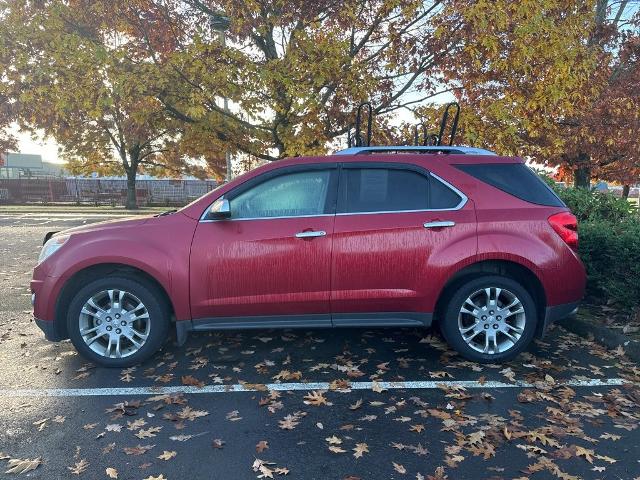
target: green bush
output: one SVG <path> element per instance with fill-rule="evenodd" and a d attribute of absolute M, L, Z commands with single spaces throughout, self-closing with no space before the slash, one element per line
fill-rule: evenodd
<path fill-rule="evenodd" d="M 617 221 L 626 218 L 628 218 L 637 213 L 635 205 L 624 199 L 607 192 L 601 192 L 580 188 L 566 187 L 558 186 L 552 177 L 550 177 L 545 171 L 535 170 L 540 176 L 558 195 L 571 210 L 573 214 L 577 217 L 579 221 L 595 221 L 604 220 Z"/>
<path fill-rule="evenodd" d="M 543 172 L 538 172 L 546 183 L 551 186 L 579 220 L 579 254 L 586 268 L 588 277 L 587 286 L 587 296 L 594 300 L 605 303 L 611 303 L 624 308 L 638 308 L 640 304 L 640 217 L 635 206 L 626 200 L 609 193 L 569 187 L 561 187 L 555 184 L 554 180 Z"/>
<path fill-rule="evenodd" d="M 620 221 L 600 220 L 593 220 L 585 221 L 579 224 L 579 254 L 585 265 L 588 274 L 587 295 L 607 303 L 611 303 L 624 307 L 637 307 L 640 303 L 640 219 L 630 217 Z"/>
<path fill-rule="evenodd" d="M 611 221 L 618 221 L 631 216 L 635 213 L 635 208 L 631 203 L 624 199 L 616 196 L 611 193 L 592 191 L 586 189 L 555 187 L 554 190 L 571 210 L 573 214 L 577 217 L 579 221 L 598 221 L 602 220 Z"/>

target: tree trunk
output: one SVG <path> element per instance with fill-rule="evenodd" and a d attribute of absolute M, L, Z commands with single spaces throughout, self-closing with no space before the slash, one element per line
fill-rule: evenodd
<path fill-rule="evenodd" d="M 623 184 L 622 197 L 623 199 L 628 200 L 628 199 L 630 192 L 630 186 L 629 184 L 625 184 L 624 186 Z"/>
<path fill-rule="evenodd" d="M 136 190 L 136 176 L 137 172 L 135 167 L 131 166 L 130 168 L 126 170 L 127 176 L 127 195 L 125 208 L 131 210 L 138 209 L 137 203 Z"/>
<path fill-rule="evenodd" d="M 574 188 L 583 188 L 588 189 L 590 188 L 591 172 L 591 166 L 589 162 L 590 159 L 588 155 L 582 153 L 577 156 L 577 167 L 574 174 Z"/>

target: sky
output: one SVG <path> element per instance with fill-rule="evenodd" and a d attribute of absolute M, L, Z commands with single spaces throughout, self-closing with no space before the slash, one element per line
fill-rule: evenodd
<path fill-rule="evenodd" d="M 32 138 L 30 134 L 21 132 L 14 125 L 9 131 L 14 134 L 15 134 L 18 139 L 18 153 L 31 154 L 37 154 L 41 155 L 43 161 L 53 163 L 63 163 L 63 160 L 58 158 L 58 144 L 52 139 L 45 140 L 42 138 Z"/>

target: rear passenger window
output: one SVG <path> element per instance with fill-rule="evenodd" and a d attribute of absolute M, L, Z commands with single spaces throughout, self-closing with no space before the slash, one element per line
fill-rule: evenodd
<path fill-rule="evenodd" d="M 543 182 L 541 178 L 529 168 L 525 165 L 521 163 L 505 163 L 503 164 L 472 164 L 456 165 L 457 168 L 470 175 L 488 184 L 520 199 L 532 203 L 540 205 L 564 207 L 565 205 L 547 184 Z"/>
<path fill-rule="evenodd" d="M 343 168 L 340 182 L 341 190 L 338 212 L 344 213 L 402 211 L 407 210 L 423 210 L 429 208 L 429 181 L 427 177 L 417 172 L 409 170 L 380 168 Z"/>

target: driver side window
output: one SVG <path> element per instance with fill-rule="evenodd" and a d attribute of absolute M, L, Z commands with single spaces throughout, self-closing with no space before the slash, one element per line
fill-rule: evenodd
<path fill-rule="evenodd" d="M 312 170 L 285 174 L 269 179 L 238 195 L 230 200 L 231 218 L 235 219 L 262 218 L 319 215 L 327 213 L 326 208 L 331 176 L 331 170 Z"/>

